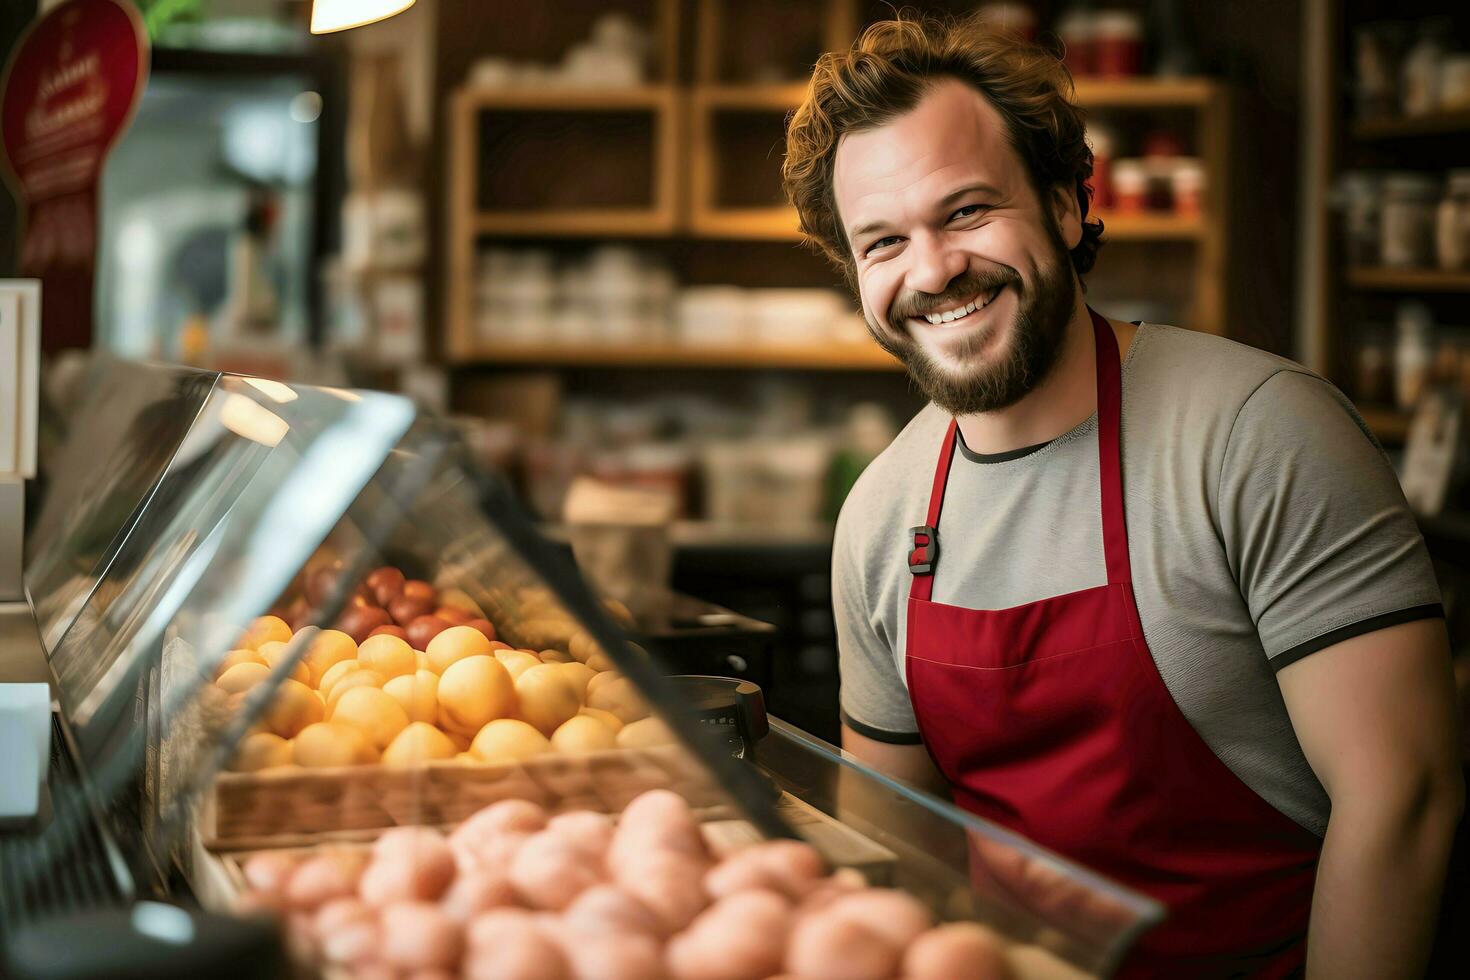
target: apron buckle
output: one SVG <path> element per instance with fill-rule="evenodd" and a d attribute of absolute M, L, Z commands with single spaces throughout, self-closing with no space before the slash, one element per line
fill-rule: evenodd
<path fill-rule="evenodd" d="M 930 525 L 922 525 L 909 529 L 914 548 L 909 552 L 907 562 L 911 573 L 915 575 L 932 575 L 939 549 L 937 529 Z"/>

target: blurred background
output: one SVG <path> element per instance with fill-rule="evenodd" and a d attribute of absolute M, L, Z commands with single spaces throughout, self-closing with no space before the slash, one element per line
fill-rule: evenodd
<path fill-rule="evenodd" d="M 121 354 L 317 382 L 398 389 L 461 420 L 478 454 L 511 474 L 535 511 L 555 526 L 576 476 L 660 492 L 673 503 L 673 586 L 778 627 L 767 679 L 773 713 L 829 739 L 836 734 L 836 658 L 828 586 L 832 521 L 850 484 L 922 403 L 900 369 L 871 342 L 838 273 L 801 244 L 779 188 L 784 123 L 819 52 L 842 47 L 892 7 L 863 0 L 420 0 L 391 20 L 335 35 L 310 36 L 305 0 L 137 0 L 153 45 L 149 87 L 104 170 L 92 346 Z M 1343 388 L 1400 467 L 1417 468 L 1405 445 L 1439 438 L 1470 388 L 1470 8 L 1449 2 L 1321 0 L 1106 3 L 918 3 L 912 9 L 965 13 L 982 6 L 1006 29 L 1064 47 L 1096 157 L 1095 208 L 1108 229 L 1088 300 L 1112 318 L 1165 322 L 1219 334 L 1298 359 Z M 1413 495 L 1439 563 L 1456 646 L 1470 645 L 1463 581 L 1469 535 L 1460 426 L 1432 493 Z M 47 2 L 7 0 L 0 11 L 0 50 L 8 50 Z M 16 206 L 0 192 L 0 277 L 15 270 Z"/>

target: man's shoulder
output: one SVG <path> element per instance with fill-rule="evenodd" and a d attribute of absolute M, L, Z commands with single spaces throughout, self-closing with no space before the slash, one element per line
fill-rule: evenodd
<path fill-rule="evenodd" d="M 1223 337 L 1167 325 L 1145 323 L 1136 334 L 1125 371 L 1129 392 L 1147 405 L 1150 414 L 1159 409 L 1186 412 L 1199 421 L 1212 417 L 1231 421 L 1256 392 L 1271 379 L 1284 373 L 1327 386 L 1317 375 L 1294 361 Z"/>

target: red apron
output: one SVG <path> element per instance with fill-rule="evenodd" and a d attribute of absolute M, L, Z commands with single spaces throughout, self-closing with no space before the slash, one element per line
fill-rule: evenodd
<path fill-rule="evenodd" d="M 975 610 L 931 602 L 941 508 L 956 440 L 956 423 L 951 422 L 936 467 L 926 527 L 914 529 L 913 580 L 907 611 L 906 678 L 924 743 L 953 789 L 956 803 L 1165 903 L 1168 919 L 1144 935 L 1123 965 L 1120 975 L 1173 977 L 1286 976 L 1301 971 L 1320 839 L 1260 798 L 1217 757 L 1181 713 L 1160 676 L 1145 640 L 1133 593 L 1122 490 L 1120 444 L 1121 376 L 1118 344 L 1107 321 L 1091 312 L 1095 338 L 1101 501 L 1107 584 L 1006 609 Z"/>

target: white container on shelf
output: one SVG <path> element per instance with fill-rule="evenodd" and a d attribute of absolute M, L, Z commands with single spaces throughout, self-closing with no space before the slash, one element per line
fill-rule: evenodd
<path fill-rule="evenodd" d="M 825 289 L 757 289 L 750 291 L 749 304 L 752 339 L 756 342 L 771 345 L 820 343 L 830 339 L 834 332 L 835 322 L 847 312 L 847 305 L 838 293 Z"/>
<path fill-rule="evenodd" d="M 1425 268 L 1433 264 L 1435 212 L 1438 200 L 1438 182 L 1428 175 L 1411 172 L 1396 172 L 1385 177 L 1381 221 L 1381 260 L 1385 266 L 1393 268 Z"/>
<path fill-rule="evenodd" d="M 680 289 L 674 301 L 674 322 L 676 337 L 679 342 L 693 346 L 705 345 L 712 346 L 736 345 L 748 341 L 746 290 L 732 286 L 697 286 Z"/>

